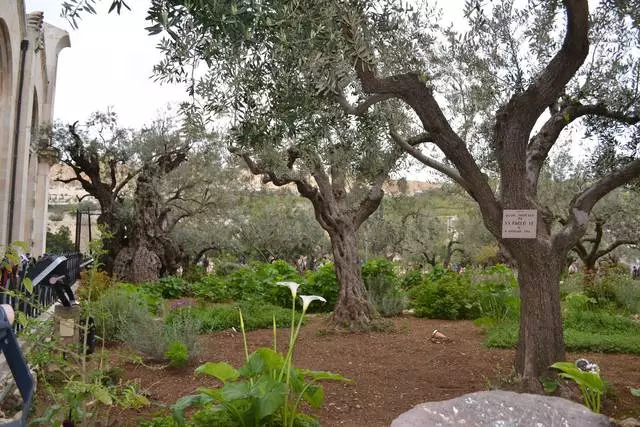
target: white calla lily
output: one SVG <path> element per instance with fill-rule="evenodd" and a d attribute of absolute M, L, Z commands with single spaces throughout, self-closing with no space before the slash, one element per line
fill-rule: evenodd
<path fill-rule="evenodd" d="M 306 311 L 312 301 L 320 301 L 324 303 L 327 303 L 326 299 L 320 296 L 312 295 L 300 295 L 301 300 L 302 298 L 303 306 L 303 313 L 306 312 Z"/>
<path fill-rule="evenodd" d="M 276 285 L 288 287 L 291 291 L 291 293 L 294 299 L 296 298 L 297 294 L 297 290 L 300 285 L 298 283 L 294 282 L 285 281 L 281 281 L 276 283 Z"/>

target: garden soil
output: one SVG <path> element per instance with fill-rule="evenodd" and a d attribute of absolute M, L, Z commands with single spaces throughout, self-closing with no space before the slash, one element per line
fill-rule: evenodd
<path fill-rule="evenodd" d="M 469 321 L 450 321 L 419 319 L 409 316 L 393 319 L 393 328 L 387 332 L 363 333 L 328 332 L 325 328 L 325 320 L 322 316 L 312 317 L 301 331 L 295 354 L 294 363 L 296 367 L 335 372 L 353 380 L 353 384 L 325 383 L 326 398 L 324 408 L 310 412 L 320 417 L 323 426 L 338 426 L 369 427 L 388 426 L 394 418 L 422 402 L 444 400 L 471 392 L 495 388 L 517 388 L 512 369 L 514 350 L 488 349 L 484 347 L 482 330 Z M 242 336 L 239 331 L 229 331 L 201 336 L 201 354 L 189 367 L 177 370 L 122 362 L 125 372 L 124 379 L 139 380 L 155 407 L 109 414 L 114 425 L 136 425 L 141 419 L 168 412 L 160 406 L 173 403 L 177 398 L 192 393 L 200 386 L 213 387 L 216 383 L 214 379 L 193 375 L 194 368 L 206 361 L 228 361 L 237 367 L 241 365 L 244 355 Z M 631 395 L 629 387 L 640 387 L 640 355 L 577 353 L 568 355 L 569 360 L 584 357 L 599 363 L 603 376 L 613 389 L 605 401 L 603 413 L 618 418 L 640 415 L 640 399 Z M 249 352 L 258 347 L 272 345 L 272 330 L 261 330 L 248 333 Z M 435 343 L 430 340 L 432 332 L 436 328 L 450 338 L 449 342 Z M 278 333 L 279 344 L 288 342 L 288 329 L 280 329 Z"/>

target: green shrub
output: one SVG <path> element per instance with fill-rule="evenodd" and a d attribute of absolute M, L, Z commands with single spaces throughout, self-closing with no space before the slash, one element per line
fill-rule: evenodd
<path fill-rule="evenodd" d="M 162 297 L 156 292 L 152 293 L 147 287 L 129 283 L 120 283 L 114 288 L 120 291 L 126 293 L 129 297 L 141 302 L 140 306 L 146 306 L 148 311 L 154 314 L 159 314 L 163 304 Z"/>
<path fill-rule="evenodd" d="M 227 302 L 231 300 L 231 297 L 227 283 L 223 278 L 217 276 L 210 275 L 202 277 L 198 282 L 191 285 L 194 296 L 200 299 L 212 302 Z"/>
<path fill-rule="evenodd" d="M 171 322 L 164 321 L 164 334 L 167 345 L 173 341 L 177 341 L 183 343 L 188 349 L 190 355 L 195 355 L 198 353 L 197 342 L 198 337 L 202 329 L 202 321 L 195 316 L 188 315 L 184 315 L 183 312 L 178 312 L 178 314 L 173 316 Z"/>
<path fill-rule="evenodd" d="M 480 313 L 480 306 L 472 291 L 469 276 L 449 271 L 436 267 L 428 276 L 427 280 L 421 285 L 413 288 L 410 292 L 412 299 L 411 305 L 414 307 L 416 316 L 443 319 L 476 319 Z"/>
<path fill-rule="evenodd" d="M 468 272 L 474 276 L 472 280 L 473 288 L 473 292 L 479 305 L 481 315 L 499 322 L 503 321 L 510 318 L 515 319 L 519 318 L 520 308 L 520 299 L 518 296 L 518 288 L 517 281 L 512 271 L 507 267 L 501 264 L 493 266 L 476 273 Z"/>
<path fill-rule="evenodd" d="M 183 273 L 182 278 L 185 281 L 189 283 L 195 283 L 200 281 L 207 276 L 207 272 L 203 266 L 197 265 L 190 265 L 187 270 Z"/>
<path fill-rule="evenodd" d="M 145 319 L 137 319 L 129 324 L 127 328 L 122 332 L 122 337 L 130 346 L 154 360 L 164 360 L 170 343 L 176 341 L 185 345 L 188 350 L 188 354 L 193 355 L 197 354 L 197 339 L 202 328 L 200 319 L 182 310 L 176 310 L 177 314 L 172 315 L 170 322 L 163 322 L 162 319 L 154 319 L 150 316 Z"/>
<path fill-rule="evenodd" d="M 327 304 L 315 305 L 310 307 L 309 312 L 330 311 L 334 308 L 337 302 L 340 290 L 340 286 L 335 273 L 335 267 L 333 263 L 328 263 L 321 266 L 315 271 L 310 271 L 306 272 L 305 279 L 302 283 L 301 289 L 307 294 L 316 295 L 321 295 L 327 300 Z"/>
<path fill-rule="evenodd" d="M 167 349 L 165 353 L 165 358 L 169 360 L 171 366 L 175 368 L 180 368 L 186 366 L 189 360 L 189 352 L 187 346 L 183 343 L 175 340 L 170 342 Z"/>
<path fill-rule="evenodd" d="M 423 283 L 424 277 L 421 271 L 416 269 L 413 269 L 406 272 L 401 281 L 401 287 L 406 290 L 409 290 Z"/>
<path fill-rule="evenodd" d="M 124 331 L 132 324 L 143 323 L 150 320 L 151 316 L 145 308 L 145 301 L 138 295 L 122 289 L 114 288 L 105 291 L 98 301 L 92 304 L 90 310 L 96 322 L 96 326 L 97 334 L 102 336 L 106 340 L 122 340 Z"/>
<path fill-rule="evenodd" d="M 383 258 L 374 258 L 367 261 L 362 267 L 362 275 L 368 294 L 370 300 L 380 314 L 384 316 L 392 316 L 401 314 L 406 307 L 408 302 L 406 295 L 400 287 L 393 263 Z"/>
<path fill-rule="evenodd" d="M 620 352 L 640 354 L 640 324 L 624 316 L 612 314 L 602 310 L 576 310 L 567 312 L 564 322 L 564 334 L 566 350 L 572 351 Z M 488 329 L 485 343 L 488 347 L 507 348 L 515 348 L 518 337 L 518 321 L 510 320 L 505 322 L 497 323 Z"/>
<path fill-rule="evenodd" d="M 396 316 L 401 315 L 408 305 L 408 298 L 405 291 L 398 286 L 395 286 L 383 295 L 376 305 L 378 312 L 383 316 Z"/>
<path fill-rule="evenodd" d="M 627 276 L 621 276 L 615 288 L 615 299 L 617 304 L 626 311 L 630 313 L 640 313 L 640 281 L 631 278 Z"/>
<path fill-rule="evenodd" d="M 575 292 L 582 292 L 583 288 L 584 280 L 584 273 L 580 271 L 579 272 L 567 274 L 560 282 L 560 293 L 563 298 L 570 293 Z"/>
<path fill-rule="evenodd" d="M 166 324 L 172 324 L 176 318 L 187 317 L 191 317 L 198 320 L 200 327 L 200 332 L 203 333 L 226 330 L 232 328 L 240 329 L 240 322 L 238 310 L 239 305 L 245 317 L 245 329 L 251 330 L 271 328 L 274 314 L 277 327 L 285 327 L 290 324 L 291 316 L 290 311 L 281 307 L 253 302 L 241 302 L 237 305 L 225 304 L 208 307 L 187 307 L 174 310 L 168 314 L 165 320 Z"/>
<path fill-rule="evenodd" d="M 179 277 L 171 276 L 161 277 L 158 281 L 152 282 L 144 282 L 141 286 L 145 291 L 152 295 L 167 299 L 174 299 L 179 298 L 182 296 L 188 295 L 189 285 L 186 281 Z"/>

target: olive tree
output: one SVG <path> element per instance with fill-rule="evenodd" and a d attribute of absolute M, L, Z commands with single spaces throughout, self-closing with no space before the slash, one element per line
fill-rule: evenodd
<path fill-rule="evenodd" d="M 201 93 L 217 94 L 216 87 L 232 93 L 249 89 L 261 100 L 274 99 L 270 87 L 286 83 L 282 96 L 321 106 L 317 112 L 339 111 L 355 120 L 388 110 L 412 113 L 421 130 L 411 134 L 391 124 L 391 134 L 395 143 L 422 163 L 441 172 L 460 185 L 478 204 L 485 226 L 509 252 L 517 264 L 522 305 L 516 369 L 531 385 L 552 363 L 565 358 L 560 302 L 559 279 L 566 255 L 585 233 L 591 209 L 607 193 L 640 175 L 640 159 L 629 155 L 571 199 L 565 226 L 551 229 L 548 212 L 538 202 L 538 181 L 549 152 L 565 129 L 580 121 L 594 136 L 606 135 L 616 148 L 628 140 L 637 140 L 638 68 L 637 30 L 616 2 L 591 11 L 587 0 L 528 2 L 519 9 L 509 0 L 486 3 L 471 1 L 465 3 L 468 30 L 463 33 L 439 25 L 442 19 L 427 6 L 406 7 L 399 1 L 267 1 L 258 3 L 247 1 L 155 0 L 149 15 L 156 24 L 152 31 L 166 30 L 171 37 L 162 44 L 168 59 L 157 68 L 160 73 L 189 75 L 194 59 L 203 60 L 216 71 L 192 87 Z M 501 237 L 503 209 L 528 209 L 537 211 L 536 237 L 532 239 L 508 239 Z M 265 71 L 258 80 L 219 78 L 226 73 L 242 75 L 251 68 Z M 436 147 L 448 159 L 444 163 L 420 150 L 425 145 Z M 488 174 L 493 169 L 500 182 L 496 192 L 489 183 Z M 298 117 L 296 109 L 286 108 L 293 119 Z M 199 35 L 185 43 L 186 34 Z M 301 183 L 303 193 L 312 190 Z M 331 197 L 325 190 L 318 197 Z"/>

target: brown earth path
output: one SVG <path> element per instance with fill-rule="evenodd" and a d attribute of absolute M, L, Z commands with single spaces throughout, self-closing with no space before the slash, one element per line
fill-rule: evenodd
<path fill-rule="evenodd" d="M 421 402 L 443 400 L 474 391 L 484 390 L 502 384 L 512 376 L 513 350 L 486 349 L 482 344 L 483 332 L 470 321 L 450 321 L 419 319 L 408 316 L 391 320 L 395 327 L 389 332 L 351 334 L 325 332 L 323 317 L 314 317 L 301 331 L 294 360 L 297 367 L 336 372 L 354 380 L 356 384 L 326 383 L 325 407 L 316 412 L 324 426 L 374 427 L 388 426 L 394 418 Z M 227 361 L 237 367 L 242 363 L 244 353 L 241 333 L 226 331 L 201 337 L 202 350 L 197 360 L 185 369 L 155 369 L 130 363 L 124 363 L 126 379 L 138 379 L 152 401 L 171 405 L 179 397 L 193 392 L 198 386 L 215 386 L 215 380 L 193 376 L 193 369 L 204 361 Z M 604 413 L 611 416 L 640 415 L 640 399 L 631 395 L 627 387 L 640 387 L 640 354 L 568 354 L 570 360 L 586 357 L 600 364 L 603 376 L 614 388 L 614 398 L 605 401 Z M 135 425 L 140 418 L 147 418 L 158 411 L 158 406 L 137 411 L 131 410 L 109 416 L 120 424 Z M 248 333 L 249 350 L 272 344 L 272 332 L 267 329 Z M 432 343 L 429 338 L 436 327 L 453 340 L 444 344 Z M 278 330 L 279 343 L 287 343 L 288 329 Z"/>

